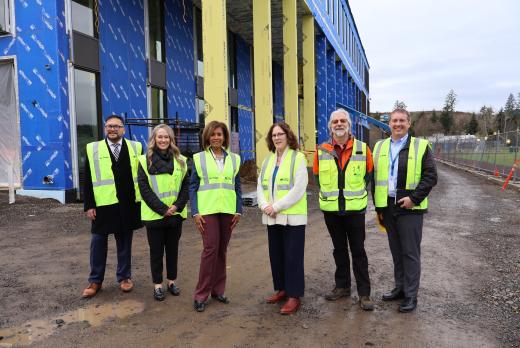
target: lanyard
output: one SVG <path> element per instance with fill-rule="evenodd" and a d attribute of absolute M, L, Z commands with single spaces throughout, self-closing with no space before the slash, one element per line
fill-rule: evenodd
<path fill-rule="evenodd" d="M 393 178 L 394 174 L 394 171 L 395 163 L 399 156 L 399 154 L 401 150 L 406 142 L 404 141 L 403 141 L 400 146 L 397 152 L 397 154 L 395 158 L 392 158 L 392 148 L 390 145 L 390 151 L 391 171 L 391 175 Z"/>

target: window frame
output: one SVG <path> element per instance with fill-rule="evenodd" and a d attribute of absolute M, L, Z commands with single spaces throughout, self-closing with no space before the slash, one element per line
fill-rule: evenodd
<path fill-rule="evenodd" d="M 4 6 L 5 13 L 4 17 L 5 25 L 6 26 L 4 29 L 0 30 L 0 37 L 7 36 L 15 36 L 16 31 L 13 29 L 16 28 L 14 10 L 15 12 L 14 0 L 3 0 L 3 6 Z M 1 3 L 2 1 L 2 0 L 0 0 Z"/>

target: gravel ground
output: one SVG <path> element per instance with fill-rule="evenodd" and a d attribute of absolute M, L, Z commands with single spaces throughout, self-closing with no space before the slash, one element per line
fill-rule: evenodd
<path fill-rule="evenodd" d="M 89 225 L 79 204 L 61 205 L 53 201 L 19 197 L 15 205 L 8 205 L 7 191 L 0 192 L 0 346 L 77 347 L 107 346 L 118 347 L 207 347 L 323 346 L 330 347 L 389 346 L 454 347 L 520 347 L 520 194 L 516 191 L 501 192 L 497 183 L 439 164 L 439 184 L 431 194 L 430 212 L 425 219 L 422 248 L 422 277 L 417 311 L 409 314 L 397 314 L 397 303 L 380 302 L 381 294 L 392 287 L 392 264 L 385 235 L 377 231 L 372 209 L 366 216 L 367 233 L 366 242 L 373 297 L 376 301 L 376 310 L 370 314 L 360 310 L 354 282 L 352 298 L 331 303 L 324 300 L 323 294 L 332 287 L 334 270 L 330 239 L 317 206 L 315 192 L 311 190 L 305 254 L 306 292 L 301 309 L 295 316 L 283 317 L 277 313 L 278 307 L 265 304 L 262 299 L 272 291 L 265 227 L 260 224 L 260 214 L 256 208 L 246 208 L 243 219 L 232 237 L 228 257 L 228 295 L 232 302 L 228 305 L 210 302 L 205 313 L 195 313 L 192 308 L 192 292 L 197 279 L 201 245 L 200 238 L 191 221 L 186 221 L 181 239 L 178 280 L 183 293 L 179 298 L 168 297 L 162 304 L 153 300 L 148 261 L 148 248 L 144 231 L 137 231 L 134 236 L 133 261 L 133 277 L 136 287 L 130 294 L 121 294 L 114 281 L 115 257 L 114 243 L 110 240 L 106 279 L 102 292 L 91 301 L 79 298 L 88 274 Z M 252 190 L 254 185 L 246 185 L 244 192 Z"/>

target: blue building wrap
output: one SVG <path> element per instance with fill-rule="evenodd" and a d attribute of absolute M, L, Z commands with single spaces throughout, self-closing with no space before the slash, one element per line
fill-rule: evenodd
<path fill-rule="evenodd" d="M 326 61 L 327 69 L 327 113 L 326 115 L 327 121 L 329 116 L 336 108 L 336 90 L 335 92 L 336 86 L 336 70 L 335 66 L 336 62 L 335 53 L 333 49 L 330 45 L 327 45 L 327 63 Z"/>
<path fill-rule="evenodd" d="M 316 62 L 316 125 L 318 137 L 318 144 L 325 142 L 328 138 L 327 121 L 328 123 L 327 94 L 327 40 L 324 35 L 317 35 L 316 40 L 315 48 Z"/>
<path fill-rule="evenodd" d="M 253 140 L 253 135 L 254 123 L 252 109 L 252 80 L 251 51 L 251 47 L 242 39 L 237 34 L 236 39 L 236 50 L 237 72 L 238 102 L 238 117 L 240 149 L 240 153 L 242 161 L 251 160 L 255 159 Z"/>
<path fill-rule="evenodd" d="M 105 0 L 99 2 L 99 31 L 100 53 L 100 65 L 102 112 L 103 120 L 110 114 L 115 114 L 133 118 L 147 118 L 147 107 L 146 76 L 147 72 L 145 47 L 144 10 L 143 0 Z M 139 141 L 145 146 L 149 135 L 146 127 L 133 127 L 131 131 L 133 140 Z"/>
<path fill-rule="evenodd" d="M 65 22 L 63 2 L 47 1 L 27 1 L 21 0 L 15 2 L 16 24 L 16 36 L 7 36 L 0 38 L 0 56 L 16 56 L 20 122 L 22 169 L 22 181 L 24 189 L 67 189 L 72 187 L 72 162 L 70 152 L 70 132 L 68 102 L 67 62 L 69 50 L 65 34 Z M 55 182 L 51 185 L 43 184 L 43 177 L 47 175 L 52 175 Z"/>
<path fill-rule="evenodd" d="M 193 21 L 193 7 L 191 1 L 187 0 L 166 0 L 165 4 L 166 8 L 165 13 L 165 29 L 167 76 L 168 118 L 174 118 L 177 112 L 180 120 L 192 122 L 198 122 L 195 107 L 196 87 L 194 66 Z"/>
<path fill-rule="evenodd" d="M 335 89 L 336 93 L 336 102 L 339 103 L 343 103 L 343 90 L 342 69 L 342 65 L 341 61 L 336 61 L 335 72 L 336 76 L 335 77 L 336 81 L 336 85 Z"/>
<path fill-rule="evenodd" d="M 273 102 L 274 122 L 284 121 L 284 85 L 283 68 L 277 62 L 273 62 L 272 66 L 273 70 L 272 72 L 273 80 Z"/>

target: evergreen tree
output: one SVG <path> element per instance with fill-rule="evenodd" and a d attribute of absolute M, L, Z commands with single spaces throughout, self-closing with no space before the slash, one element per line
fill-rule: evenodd
<path fill-rule="evenodd" d="M 457 100 L 456 101 L 457 96 L 452 88 L 448 93 L 445 100 L 445 104 L 439 120 L 443 128 L 445 134 L 449 134 L 454 122 L 453 117 L 454 108 Z"/>
<path fill-rule="evenodd" d="M 515 130 L 518 125 L 517 122 L 515 115 L 516 116 L 517 103 L 516 102 L 513 94 L 512 93 L 508 96 L 503 112 L 504 110 L 503 125 L 503 132 L 504 134 L 507 130 L 507 122 L 509 121 L 513 122 L 514 125 L 515 123 Z"/>
<path fill-rule="evenodd" d="M 432 114 L 430 118 L 430 119 L 432 123 L 436 123 L 438 120 L 437 113 L 436 115 L 436 111 L 435 108 L 432 112 Z"/>
<path fill-rule="evenodd" d="M 404 101 L 402 101 L 396 100 L 394 104 L 394 110 L 397 109 L 405 109 L 406 111 L 407 107 L 407 106 Z"/>
<path fill-rule="evenodd" d="M 469 134 L 473 135 L 477 133 L 479 128 L 475 113 L 472 113 L 471 119 L 470 120 L 466 126 L 466 133 Z"/>
<path fill-rule="evenodd" d="M 493 111 L 492 107 L 482 106 L 480 110 L 480 116 L 482 120 L 484 128 L 483 131 L 484 131 L 484 135 L 488 135 L 492 134 L 492 123 Z"/>

